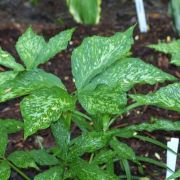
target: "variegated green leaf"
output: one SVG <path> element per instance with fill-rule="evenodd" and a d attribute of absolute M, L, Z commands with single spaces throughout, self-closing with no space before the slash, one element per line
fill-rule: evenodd
<path fill-rule="evenodd" d="M 136 160 L 136 156 L 132 148 L 130 147 L 126 144 L 121 142 L 116 139 L 114 139 L 110 141 L 110 145 L 117 154 L 118 157 L 122 159 L 126 159 L 135 161 Z"/>
<path fill-rule="evenodd" d="M 19 131 L 23 128 L 23 122 L 19 120 L 11 119 L 0 119 L 0 127 L 2 127 L 7 133 L 8 134 L 15 133 Z"/>
<path fill-rule="evenodd" d="M 57 87 L 53 87 L 53 88 L 39 90 L 24 98 L 20 105 L 21 111 L 24 121 L 25 138 L 41 129 L 44 129 L 49 127 L 51 123 L 52 122 L 57 121 L 60 117 L 62 112 L 68 111 L 69 110 L 73 110 L 74 106 L 74 102 L 71 96 L 69 96 L 67 92 L 62 89 Z"/>
<path fill-rule="evenodd" d="M 67 0 L 67 5 L 68 3 L 70 13 L 72 14 L 74 18 L 78 23 L 89 24 L 97 24 L 99 22 L 101 9 L 100 7 L 101 3 L 101 0 L 90 0 L 86 1 L 78 0 Z"/>
<path fill-rule="evenodd" d="M 3 158 L 5 154 L 6 149 L 8 142 L 8 136 L 6 131 L 5 128 L 1 127 L 0 128 L 0 158 Z"/>
<path fill-rule="evenodd" d="M 14 71 L 7 71 L 5 72 L 0 72 L 0 85 L 6 82 L 6 81 L 13 80 L 16 76 L 18 73 Z"/>
<path fill-rule="evenodd" d="M 38 35 L 34 32 L 33 32 L 32 28 L 28 28 L 24 34 L 20 37 L 19 38 L 16 44 L 16 49 L 19 55 L 23 61 L 27 68 L 27 69 L 31 69 L 38 66 L 40 64 L 44 63 L 61 51 L 65 49 L 66 49 L 67 46 L 69 41 L 70 41 L 74 29 L 72 29 L 61 32 L 55 36 L 53 37 L 52 37 L 47 43 L 43 37 Z"/>
<path fill-rule="evenodd" d="M 93 79 L 93 81 L 85 88 L 89 89 L 93 89 L 99 84 L 103 84 L 107 85 L 111 87 L 117 87 L 117 86 L 124 91 L 128 91 L 129 90 L 136 84 L 146 84 L 144 83 L 150 84 L 154 84 L 158 82 L 165 82 L 163 81 L 168 80 L 172 81 L 177 79 L 172 75 L 168 74 L 157 68 L 152 65 L 148 64 L 137 58 L 126 58 L 118 61 L 101 74 Z"/>
<path fill-rule="evenodd" d="M 174 110 L 175 111 L 180 112 L 180 83 L 173 83 L 175 84 L 171 84 L 165 87 L 160 88 L 159 90 L 153 93 L 150 93 L 146 95 L 137 94 L 135 95 L 131 95 L 129 96 L 140 104 L 143 105 L 153 105 L 162 108 L 170 110 Z"/>
<path fill-rule="evenodd" d="M 62 176 L 63 172 L 63 169 L 59 166 L 55 166 L 57 167 L 53 167 L 47 170 L 46 171 L 35 176 L 34 180 L 63 180 Z"/>
<path fill-rule="evenodd" d="M 126 31 L 122 33 L 117 33 L 113 36 L 109 37 L 105 37 L 95 36 L 86 38 L 80 46 L 73 51 L 72 58 L 72 70 L 75 80 L 76 87 L 80 90 L 90 82 L 90 80 L 100 73 L 101 73 L 107 68 L 119 59 L 127 55 L 127 54 L 131 48 L 132 43 L 133 45 L 133 40 L 132 35 L 134 27 L 131 27 Z"/>
<path fill-rule="evenodd" d="M 25 71 L 20 73 L 12 80 L 7 81 L 0 86 L 0 102 L 2 102 L 18 97 L 29 94 L 31 92 L 44 87 L 48 87 L 57 86 L 62 88 L 65 89 L 65 88 L 60 79 L 57 77 L 49 73 L 43 72 L 45 71 L 38 69 L 34 69 L 36 70 Z"/>
<path fill-rule="evenodd" d="M 174 64 L 178 66 L 180 66 L 180 40 L 175 40 L 177 41 L 173 41 L 169 43 L 161 43 L 147 46 L 161 52 L 168 54 L 170 54 L 172 56 L 171 63 Z"/>
<path fill-rule="evenodd" d="M 108 173 L 108 172 L 101 169 L 96 165 L 91 163 L 90 165 L 88 162 L 87 162 L 81 159 L 78 159 L 72 163 L 70 167 L 71 167 L 72 172 L 79 178 L 77 179 L 84 180 L 119 180 L 119 176 L 118 178 L 116 175 Z"/>
<path fill-rule="evenodd" d="M 16 151 L 12 153 L 8 156 L 8 160 L 10 161 L 16 166 L 20 168 L 33 168 L 38 169 L 38 168 L 33 158 L 29 152 L 27 151 Z"/>
<path fill-rule="evenodd" d="M 17 63 L 16 62 L 13 56 L 12 56 L 7 52 L 1 49 L 3 48 L 0 48 L 0 49 L 0 65 L 5 66 L 5 67 L 13 69 L 15 71 L 23 71 L 24 69 L 24 68 L 21 64 Z"/>
<path fill-rule="evenodd" d="M 7 161 L 5 161 L 5 160 L 1 162 L 0 165 L 0 178 L 3 180 L 8 180 L 10 178 L 11 170 L 9 165 Z"/>
<path fill-rule="evenodd" d="M 117 89 L 111 89 L 105 86 L 102 86 L 97 88 L 93 91 L 84 91 L 78 95 L 78 99 L 81 104 L 86 111 L 91 114 L 99 114 L 97 113 L 106 114 L 119 114 L 124 108 L 127 103 L 127 97 L 126 93 L 122 92 Z"/>

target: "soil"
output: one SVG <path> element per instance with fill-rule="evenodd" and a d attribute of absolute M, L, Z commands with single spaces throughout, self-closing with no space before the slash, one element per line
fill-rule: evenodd
<path fill-rule="evenodd" d="M 100 24 L 96 26 L 87 26 L 76 24 L 70 15 L 64 1 L 42 0 L 35 6 L 31 5 L 28 1 L 18 0 L 11 1 L 9 0 L 0 0 L 0 46 L 4 49 L 11 53 L 19 60 L 19 58 L 15 49 L 15 44 L 18 38 L 25 30 L 31 24 L 34 30 L 48 38 L 65 29 L 72 27 L 77 27 L 71 42 L 66 51 L 63 52 L 57 55 L 50 61 L 41 67 L 47 71 L 59 76 L 66 86 L 69 92 L 73 92 L 75 89 L 72 78 L 71 69 L 71 63 L 70 59 L 73 49 L 79 45 L 85 37 L 93 35 L 99 35 L 108 36 L 113 34 L 118 31 L 123 31 L 131 25 L 135 24 L 137 20 L 136 15 L 134 2 L 132 1 L 103 0 L 102 7 L 102 16 Z M 149 26 L 149 31 L 145 34 L 140 33 L 137 26 L 134 33 L 135 43 L 132 49 L 133 56 L 141 58 L 146 62 L 154 65 L 166 72 L 180 78 L 180 68 L 170 64 L 169 61 L 169 57 L 161 53 L 156 52 L 146 47 L 149 44 L 156 43 L 161 40 L 166 42 L 170 39 L 175 39 L 177 36 L 173 29 L 172 22 L 167 13 L 168 0 L 154 1 L 145 1 L 146 14 Z M 150 106 L 138 108 L 120 118 L 112 127 L 121 127 L 131 124 L 144 122 L 149 120 L 151 116 L 169 119 L 173 121 L 180 120 L 180 114 Z M 39 148 L 37 141 L 37 135 L 44 139 L 43 144 L 46 148 L 51 147 L 54 143 L 53 139 L 49 130 L 43 130 L 24 141 L 22 132 L 11 135 L 9 139 L 8 152 L 9 153 L 18 149 L 25 149 Z M 138 155 L 144 155 L 158 160 L 156 154 L 157 152 L 159 155 L 161 160 L 166 161 L 166 152 L 156 146 L 133 139 L 125 141 L 132 147 L 133 147 Z M 11 118 L 22 119 L 19 108 L 20 97 L 16 99 L 0 104 L 0 118 Z M 158 180 L 165 179 L 165 171 L 154 166 L 153 165 L 145 164 L 145 176 L 153 180 Z M 166 143 L 170 137 L 180 137 L 180 133 L 156 131 L 155 133 L 150 133 L 144 132 L 144 134 Z M 136 92 L 145 93 L 152 92 L 169 83 L 165 83 L 163 84 L 157 84 L 154 86 L 137 86 L 131 91 Z M 14 171 L 11 176 L 11 180 L 18 180 L 23 179 Z M 30 176 L 33 177 L 37 172 L 33 170 L 24 171 Z M 134 175 L 138 175 L 138 170 L 132 165 L 132 171 Z M 74 135 L 78 133 L 78 129 L 74 126 Z M 180 158 L 177 163 L 177 168 L 180 169 Z M 5 67 L 0 67 L 0 71 L 5 71 Z M 119 167 L 117 165 L 116 169 L 117 175 L 118 173 Z"/>

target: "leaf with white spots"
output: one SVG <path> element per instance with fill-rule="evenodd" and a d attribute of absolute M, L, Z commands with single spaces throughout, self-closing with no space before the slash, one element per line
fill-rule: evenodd
<path fill-rule="evenodd" d="M 1 161 L 0 164 L 0 178 L 3 180 L 8 180 L 10 178 L 11 170 L 11 169 L 7 161 L 3 160 L 5 161 Z"/>
<path fill-rule="evenodd" d="M 13 80 L 16 76 L 18 73 L 14 71 L 7 71 L 5 72 L 0 72 L 0 85 L 6 82 L 6 81 Z"/>
<path fill-rule="evenodd" d="M 180 66 L 180 40 L 177 40 L 173 41 L 169 43 L 161 43 L 147 46 L 158 51 L 162 52 L 166 54 L 170 54 L 171 56 L 171 63 L 174 64 L 178 66 Z"/>
<path fill-rule="evenodd" d="M 47 170 L 42 173 L 39 174 L 35 176 L 34 180 L 63 180 L 62 175 L 63 177 L 63 169 L 59 166 L 55 166 L 57 167 L 53 167 Z"/>
<path fill-rule="evenodd" d="M 15 71 L 23 71 L 24 69 L 24 68 L 21 64 L 17 63 L 16 62 L 13 56 L 12 56 L 7 52 L 1 49 L 3 48 L 0 48 L 0 49 L 0 65 L 5 66 L 5 67 L 13 69 Z"/>
<path fill-rule="evenodd" d="M 53 37 L 47 42 L 45 40 L 42 36 L 37 35 L 32 29 L 31 27 L 26 30 L 26 31 L 18 40 L 16 44 L 16 49 L 19 55 L 26 66 L 27 69 L 32 69 L 36 67 L 40 64 L 44 63 L 54 56 L 58 53 L 67 48 L 68 43 L 70 40 L 74 29 L 64 30 L 66 31 L 61 32 L 55 36 Z"/>
<path fill-rule="evenodd" d="M 104 84 L 110 87 L 118 87 L 123 91 L 127 91 L 131 89 L 135 84 L 150 84 L 152 85 L 158 82 L 163 82 L 167 80 L 172 81 L 176 80 L 176 78 L 170 74 L 166 73 L 152 65 L 144 62 L 140 59 L 136 58 L 124 58 L 126 59 L 121 59 L 115 63 L 105 71 L 101 74 L 95 77 L 92 81 L 86 88 L 88 89 L 92 89 L 96 88 L 96 86 L 100 84 Z"/>
<path fill-rule="evenodd" d="M 110 66 L 120 58 L 121 58 L 128 55 L 127 54 L 130 50 L 133 43 L 133 39 L 132 36 L 134 27 L 130 27 L 127 31 L 121 33 L 117 33 L 114 35 L 110 37 L 104 37 L 96 36 L 85 38 L 81 45 L 73 51 L 72 56 L 72 69 L 73 75 L 75 79 L 75 83 L 78 90 L 82 89 L 85 86 L 97 75 L 102 72 L 107 68 Z"/>
<path fill-rule="evenodd" d="M 57 87 L 53 87 L 53 88 L 46 89 L 42 89 L 38 91 L 35 92 L 27 97 L 24 98 L 20 105 L 21 111 L 24 121 L 25 138 L 26 138 L 31 135 L 38 131 L 38 130 L 48 128 L 51 124 L 51 122 L 57 121 L 60 117 L 62 112 L 68 111 L 69 110 L 73 110 L 74 106 L 74 102 L 72 98 L 67 92 L 62 89 Z"/>
<path fill-rule="evenodd" d="M 171 84 L 165 87 L 160 88 L 159 90 L 153 93 L 148 93 L 150 94 L 144 95 L 140 94 L 130 95 L 130 97 L 141 105 L 151 105 L 159 107 L 164 109 L 171 110 L 175 111 L 180 112 L 180 83 L 173 83 L 175 84 Z"/>
<path fill-rule="evenodd" d="M 48 87 L 57 86 L 62 88 L 65 89 L 65 88 L 60 79 L 52 74 L 44 72 L 43 70 L 39 69 L 33 69 L 35 70 L 26 71 L 19 73 L 14 79 L 7 81 L 0 86 L 0 102 L 4 102 L 11 99 L 29 94 L 34 91 L 38 89 L 40 89 L 44 87 Z"/>

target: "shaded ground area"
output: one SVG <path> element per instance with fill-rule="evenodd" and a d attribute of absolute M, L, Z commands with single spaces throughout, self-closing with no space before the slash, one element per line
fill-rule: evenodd
<path fill-rule="evenodd" d="M 136 18 L 135 7 L 133 1 L 104 0 L 102 7 L 102 16 L 101 23 L 96 26 L 85 26 L 76 24 L 71 17 L 63 0 L 56 1 L 50 0 L 43 0 L 36 6 L 32 6 L 28 1 L 16 0 L 12 1 L 8 0 L 0 0 L 0 46 L 4 49 L 10 52 L 18 59 L 19 59 L 15 50 L 15 43 L 24 30 L 31 24 L 36 31 L 48 38 L 54 35 L 60 31 L 72 27 L 76 27 L 76 30 L 73 36 L 73 38 L 67 50 L 56 56 L 49 62 L 42 66 L 44 69 L 55 74 L 62 79 L 69 92 L 73 92 L 75 89 L 72 79 L 70 58 L 72 50 L 79 45 L 84 37 L 95 35 L 102 35 L 107 36 L 119 31 L 123 31 L 128 27 L 136 23 Z M 137 26 L 134 35 L 135 39 L 135 43 L 132 49 L 134 57 L 139 57 L 148 63 L 152 64 L 169 73 L 179 78 L 180 78 L 180 68 L 173 65 L 169 64 L 169 57 L 163 54 L 155 52 L 153 50 L 146 48 L 147 44 L 156 43 L 160 40 L 167 41 L 176 38 L 175 32 L 173 31 L 171 19 L 167 15 L 167 1 L 165 0 L 154 2 L 148 0 L 145 5 L 149 27 L 149 32 L 146 34 L 140 34 Z M 120 118 L 114 125 L 114 127 L 120 127 L 134 123 L 138 123 L 148 121 L 151 116 L 160 117 L 175 120 L 180 120 L 180 115 L 172 111 L 164 110 L 150 106 L 148 106 L 139 108 Z M 145 155 L 156 159 L 155 153 L 159 154 L 161 159 L 165 161 L 166 151 L 149 144 L 132 139 L 125 141 L 134 148 L 139 155 Z M 35 135 L 24 142 L 22 132 L 17 134 L 11 135 L 8 148 L 8 152 L 11 152 L 17 149 L 25 149 L 38 148 L 38 143 L 36 143 L 37 135 Z M 20 99 L 16 99 L 5 103 L 0 104 L 0 118 L 13 118 L 22 119 L 19 109 L 19 105 Z M 163 170 L 151 165 L 145 165 L 146 175 L 155 180 L 159 180 L 164 179 L 165 173 Z M 166 143 L 167 140 L 171 137 L 179 137 L 180 133 L 164 132 L 159 131 L 154 133 L 148 133 L 144 132 L 144 134 Z M 44 130 L 38 133 L 38 136 L 42 136 L 44 139 L 43 145 L 46 147 L 50 147 L 54 144 L 53 139 L 49 130 Z M 167 84 L 157 84 L 154 86 L 137 86 L 131 91 L 144 93 L 151 92 Z M 14 172 L 11 179 L 23 179 Z M 132 171 L 135 176 L 138 173 L 136 168 L 132 165 Z M 78 134 L 78 129 L 73 125 L 74 130 L 73 135 Z M 26 172 L 32 176 L 37 172 L 33 171 L 28 171 Z M 180 161 L 179 159 L 177 168 L 180 168 Z M 4 71 L 4 67 L 0 67 L 0 71 Z"/>

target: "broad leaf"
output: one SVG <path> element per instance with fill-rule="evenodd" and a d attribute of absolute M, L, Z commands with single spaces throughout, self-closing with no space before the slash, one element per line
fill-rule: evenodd
<path fill-rule="evenodd" d="M 38 169 L 37 165 L 36 165 L 35 161 L 31 155 L 28 151 L 16 151 L 12 153 L 8 156 L 8 160 L 10 161 L 16 166 L 20 168 L 33 168 Z"/>
<path fill-rule="evenodd" d="M 5 67 L 13 69 L 15 71 L 23 71 L 24 69 L 24 67 L 20 64 L 16 63 L 16 62 L 13 56 L 12 56 L 7 52 L 3 50 L 2 49 L 0 46 L 0 65 L 5 66 Z"/>
<path fill-rule="evenodd" d="M 8 180 L 10 178 L 11 170 L 9 165 L 7 161 L 2 161 L 0 164 L 0 176 L 2 180 Z"/>
<path fill-rule="evenodd" d="M 70 141 L 70 134 L 69 130 L 66 126 L 64 121 L 66 120 L 63 119 L 58 120 L 55 124 L 54 122 L 51 126 L 51 128 L 52 132 L 54 137 L 55 137 L 56 142 L 59 147 L 61 154 L 62 157 L 65 158 L 67 154 L 68 150 L 68 148 Z"/>
<path fill-rule="evenodd" d="M 93 91 L 84 91 L 78 95 L 79 102 L 80 102 L 83 107 L 88 113 L 93 114 L 99 114 L 97 113 L 106 114 L 104 113 L 111 114 L 119 114 L 124 108 L 127 103 L 127 100 L 126 93 L 120 91 L 116 89 L 109 89 L 111 88 L 100 86 L 102 87 L 99 87 Z"/>
<path fill-rule="evenodd" d="M 70 167 L 71 167 L 72 172 L 79 178 L 77 179 L 84 180 L 119 180 L 119 178 L 113 174 L 109 174 L 108 172 L 102 170 L 97 166 L 94 164 L 90 164 L 87 162 L 81 159 L 77 159 L 76 161 L 72 163 Z"/>
<path fill-rule="evenodd" d="M 153 105 L 162 108 L 170 110 L 174 110 L 175 111 L 180 112 L 180 83 L 173 83 L 175 84 L 171 84 L 165 87 L 160 88 L 159 90 L 153 93 L 150 93 L 146 95 L 137 94 L 135 95 L 130 95 L 131 98 L 137 102 L 142 105 Z"/>
<path fill-rule="evenodd" d="M 148 64 L 137 58 L 125 58 L 119 60 L 106 70 L 106 71 L 95 78 L 93 80 L 88 87 L 85 88 L 89 89 L 93 89 L 97 87 L 96 86 L 100 84 L 104 84 L 110 86 L 111 88 L 114 87 L 119 87 L 121 90 L 126 91 L 130 90 L 135 84 L 150 84 L 152 85 L 158 82 L 163 82 L 166 80 L 172 81 L 177 79 L 175 77 L 169 74 L 168 74 L 157 68 L 152 65 Z"/>
<path fill-rule="evenodd" d="M 0 127 L 3 127 L 7 133 L 8 134 L 15 133 L 19 131 L 23 128 L 23 122 L 18 120 L 10 119 L 3 119 L 5 120 L 1 119 L 0 120 Z"/>
<path fill-rule="evenodd" d="M 57 166 L 55 167 L 53 167 L 47 170 L 46 171 L 35 176 L 34 180 L 63 180 L 62 176 L 63 172 L 63 169 L 61 167 Z"/>
<path fill-rule="evenodd" d="M 27 68 L 27 69 L 31 69 L 38 66 L 40 64 L 44 63 L 61 51 L 65 49 L 66 49 L 67 46 L 69 41 L 70 41 L 74 29 L 72 29 L 61 32 L 57 35 L 53 37 L 52 37 L 47 43 L 43 37 L 38 35 L 34 32 L 33 32 L 32 28 L 28 28 L 24 34 L 20 37 L 19 38 L 17 43 L 16 44 L 16 49 L 19 55 L 23 61 Z"/>
<path fill-rule="evenodd" d="M 65 89 L 65 88 L 60 79 L 53 75 L 49 73 L 43 72 L 45 71 L 38 69 L 34 69 L 36 70 L 27 71 L 20 73 L 12 80 L 7 81 L 3 84 L 1 84 L 0 89 L 0 102 L 2 102 L 18 97 L 29 94 L 33 91 L 40 89 L 44 87 L 48 87 L 57 86 L 62 88 Z"/>
<path fill-rule="evenodd" d="M 177 41 L 173 41 L 169 43 L 161 43 L 154 45 L 149 45 L 148 47 L 152 48 L 156 50 L 164 53 L 169 54 L 172 56 L 171 63 L 176 65 L 179 66 L 180 66 L 180 57 L 179 59 L 180 55 L 180 40 L 175 40 Z"/>
<path fill-rule="evenodd" d="M 33 158 L 36 163 L 42 166 L 48 166 L 57 165 L 59 163 L 58 159 L 54 156 L 47 153 L 44 149 L 39 149 L 41 150 L 33 150 L 29 152 L 30 154 Z"/>
<path fill-rule="evenodd" d="M 107 68 L 119 59 L 125 56 L 126 56 L 130 49 L 133 42 L 132 34 L 133 32 L 134 27 L 131 27 L 126 31 L 122 33 L 117 33 L 113 36 L 109 37 L 105 37 L 95 36 L 86 38 L 80 46 L 73 51 L 72 58 L 72 70 L 75 80 L 76 87 L 80 90 L 90 82 L 90 80 L 100 73 L 101 73 Z"/>
<path fill-rule="evenodd" d="M 97 153 L 92 162 L 99 165 L 106 163 L 107 163 L 112 160 L 116 157 L 116 152 L 115 152 L 111 150 L 102 150 L 98 153 Z"/>
<path fill-rule="evenodd" d="M 6 82 L 7 81 L 14 79 L 18 73 L 14 71 L 8 71 L 4 72 L 0 72 L 0 85 Z"/>
<path fill-rule="evenodd" d="M 171 176 L 166 179 L 169 180 L 175 179 L 180 177 L 180 170 L 177 170 L 176 172 L 171 175 Z"/>
<path fill-rule="evenodd" d="M 132 148 L 127 145 L 127 144 L 120 142 L 116 139 L 114 139 L 110 141 L 110 145 L 114 150 L 117 154 L 118 157 L 122 159 L 127 159 L 135 161 L 136 160 L 136 156 Z"/>
<path fill-rule="evenodd" d="M 39 90 L 24 98 L 20 105 L 21 111 L 24 121 L 25 138 L 33 134 L 39 130 L 40 129 L 44 129 L 49 127 L 52 122 L 57 121 L 60 117 L 62 112 L 68 111 L 69 110 L 73 110 L 74 106 L 74 102 L 71 96 L 69 96 L 67 92 L 62 89 L 57 87 L 52 87 L 54 88 L 44 89 Z"/>
<path fill-rule="evenodd" d="M 76 138 L 73 145 L 70 149 L 70 151 L 71 157 L 76 156 L 80 156 L 87 152 L 90 153 L 102 148 L 107 145 L 110 140 L 112 136 L 112 134 L 108 132 L 89 132 L 81 135 L 80 137 Z"/>
<path fill-rule="evenodd" d="M 99 22 L 101 9 L 100 7 L 101 3 L 101 0 L 91 0 L 87 1 L 77 0 L 67 0 L 67 5 L 68 3 L 70 13 L 72 14 L 74 18 L 78 23 L 89 24 L 97 24 Z"/>
<path fill-rule="evenodd" d="M 4 157 L 6 150 L 6 149 L 8 142 L 8 136 L 6 131 L 5 128 L 1 127 L 0 128 L 0 156 L 1 158 Z"/>

